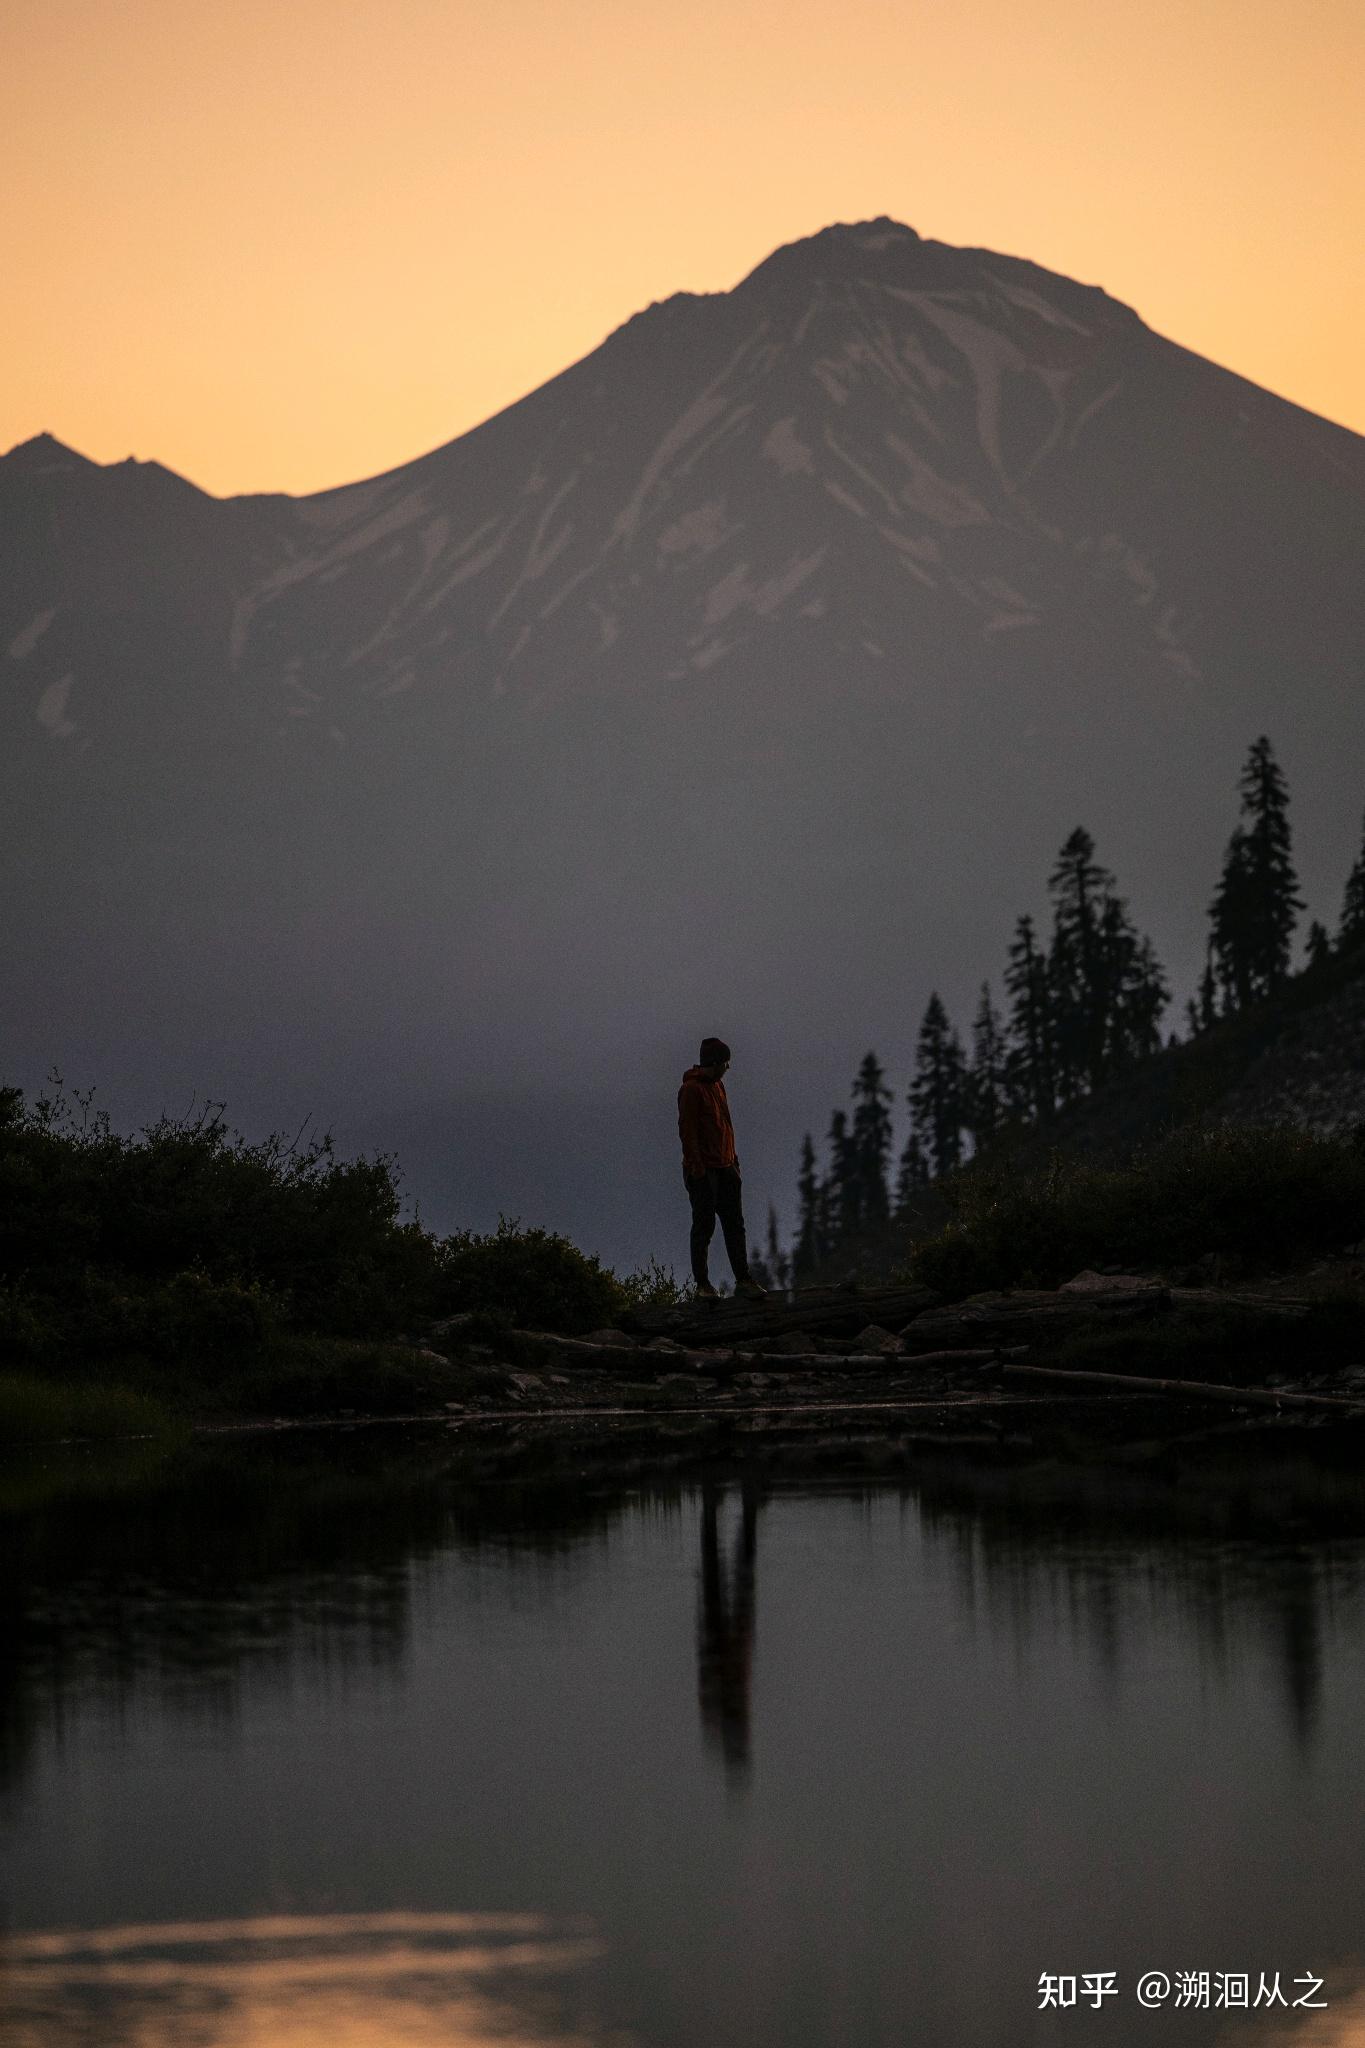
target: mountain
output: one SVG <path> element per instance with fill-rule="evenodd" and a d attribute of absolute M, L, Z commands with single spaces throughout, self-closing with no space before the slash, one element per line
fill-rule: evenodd
<path fill-rule="evenodd" d="M 316 496 L 213 499 L 154 463 L 92 464 L 44 434 L 0 459 L 0 790 L 9 873 L 0 937 L 16 970 L 0 1028 L 20 1077 L 56 1059 L 142 1109 L 207 1088 L 255 1122 L 311 1108 L 351 1137 L 393 1137 L 436 1220 L 516 1209 L 616 1252 L 675 1249 L 673 1089 L 704 1031 L 727 1037 L 751 1203 L 787 1190 L 802 1122 L 839 1092 L 868 1043 L 901 1073 L 931 986 L 957 1007 L 1001 961 L 1015 913 L 1037 905 L 1057 845 L 1083 821 L 1179 977 L 1193 975 L 1245 747 L 1266 730 L 1290 776 L 1300 870 L 1314 910 L 1332 919 L 1365 799 L 1359 708 L 1365 613 L 1365 442 L 1162 339 L 1107 293 L 992 252 L 950 248 L 883 220 L 831 228 L 773 254 L 730 293 L 676 296 L 632 318 L 591 355 L 476 430 L 386 475 Z"/>

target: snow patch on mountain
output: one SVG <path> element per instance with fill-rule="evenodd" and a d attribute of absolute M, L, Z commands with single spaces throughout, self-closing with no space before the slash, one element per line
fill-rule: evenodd
<path fill-rule="evenodd" d="M 22 660 L 32 652 L 57 615 L 57 608 L 53 607 L 39 612 L 29 624 L 10 641 L 8 649 L 9 659 Z"/>
<path fill-rule="evenodd" d="M 936 300 L 932 294 L 922 294 L 922 311 L 957 348 L 969 365 L 975 382 L 977 431 L 982 447 L 1002 480 L 1006 478 L 999 442 L 1001 384 L 1004 373 L 1025 370 L 1029 365 L 1019 349 L 1002 333 L 978 320 Z"/>
<path fill-rule="evenodd" d="M 776 464 L 782 475 L 814 474 L 816 465 L 812 450 L 801 440 L 797 432 L 795 415 L 788 414 L 779 419 L 770 429 L 762 445 L 761 455 Z"/>
<path fill-rule="evenodd" d="M 48 684 L 39 697 L 35 713 L 37 723 L 56 739 L 65 739 L 74 735 L 78 729 L 76 723 L 66 714 L 75 678 L 73 671 Z"/>
<path fill-rule="evenodd" d="M 991 523 L 991 515 L 966 486 L 942 478 L 908 441 L 897 433 L 889 432 L 885 435 L 886 445 L 911 472 L 909 480 L 901 486 L 900 496 L 906 507 L 948 529 Z"/>
<path fill-rule="evenodd" d="M 1069 330 L 1088 338 L 1094 330 L 1063 313 L 1039 293 L 1029 288 L 1010 284 L 996 276 L 992 276 L 991 281 L 996 291 L 1010 303 L 1037 316 L 1052 326 Z"/>

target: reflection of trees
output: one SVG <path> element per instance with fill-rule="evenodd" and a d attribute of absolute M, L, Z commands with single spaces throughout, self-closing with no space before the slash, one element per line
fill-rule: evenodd
<path fill-rule="evenodd" d="M 1325 1616 L 1352 1603 L 1356 1621 L 1365 1602 L 1365 1559 L 1354 1545 L 1343 1552 L 1333 1539 L 1365 1534 L 1365 1493 L 1357 1479 L 1289 1459 L 1269 1445 L 1208 1467 L 1171 1465 L 1148 1474 L 1088 1464 L 1014 1465 L 943 1460 L 920 1464 L 912 1490 L 925 1529 L 952 1547 L 965 1605 L 983 1600 L 1025 1643 L 1045 1611 L 1063 1617 L 1114 1681 L 1134 1630 L 1148 1615 L 1175 1612 L 1190 1629 L 1206 1662 L 1222 1672 L 1235 1642 L 1259 1644 L 1275 1663 L 1293 1741 L 1305 1755 L 1312 1747 L 1321 1703 Z"/>
<path fill-rule="evenodd" d="M 561 1559 L 627 1509 L 625 1486 L 589 1491 L 572 1447 L 552 1447 L 535 1461 L 497 1446 L 467 1452 L 445 1437 L 306 1439 L 301 1433 L 188 1451 L 132 1473 L 121 1460 L 83 1459 L 52 1471 L 47 1489 L 0 1474 L 0 1794 L 21 1775 L 37 1729 L 54 1721 L 77 1688 L 93 1687 L 117 1695 L 149 1683 L 188 1707 L 232 1711 L 244 1670 L 269 1665 L 398 1663 L 406 1651 L 412 1566 L 451 1547 Z"/>
<path fill-rule="evenodd" d="M 698 1609 L 698 1685 L 703 1728 L 709 1742 L 719 1749 L 730 1775 L 743 1774 L 750 1763 L 751 1670 L 755 1617 L 755 1581 L 757 1518 L 760 1501 L 756 1478 L 750 1473 L 742 1479 L 739 1490 L 740 1517 L 729 1559 L 723 1554 L 719 1523 L 723 1492 L 713 1478 L 705 1479 L 702 1486 L 700 1599 Z"/>

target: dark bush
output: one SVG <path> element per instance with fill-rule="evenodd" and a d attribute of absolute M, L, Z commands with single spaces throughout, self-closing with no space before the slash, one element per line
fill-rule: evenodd
<path fill-rule="evenodd" d="M 954 1213 L 945 1230 L 913 1247 L 910 1262 L 912 1276 L 952 1299 L 991 1288 L 1022 1285 L 1055 1286 L 1087 1266 L 1170 1267 L 1213 1253 L 1246 1270 L 1282 1268 L 1365 1236 L 1365 1154 L 1349 1140 L 1316 1136 L 1298 1127 L 1220 1126 L 1183 1129 L 1144 1149 L 1125 1167 L 1104 1167 L 1056 1156 L 1040 1173 L 968 1169 L 942 1190 Z"/>
<path fill-rule="evenodd" d="M 441 1248 L 440 1304 L 443 1315 L 477 1311 L 506 1316 L 523 1328 L 578 1334 L 609 1323 L 625 1304 L 625 1291 L 612 1273 L 564 1238 L 538 1228 L 522 1230 L 515 1219 L 501 1219 L 495 1234 L 459 1233 L 443 1241 Z"/>
<path fill-rule="evenodd" d="M 181 1121 L 164 1117 L 133 1138 L 115 1134 L 86 1097 L 52 1094 L 26 1109 L 17 1090 L 0 1090 L 0 1354 L 23 1359 L 93 1347 L 158 1359 L 182 1354 L 239 1355 L 258 1349 L 274 1326 L 362 1338 L 387 1334 L 433 1311 L 441 1261 L 437 1241 L 415 1224 L 400 1222 L 396 1168 L 388 1157 L 340 1161 L 328 1137 L 293 1144 L 277 1135 L 253 1144 L 228 1129 L 217 1105 Z"/>

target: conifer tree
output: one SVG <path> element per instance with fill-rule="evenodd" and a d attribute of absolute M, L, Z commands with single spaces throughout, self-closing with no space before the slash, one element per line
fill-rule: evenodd
<path fill-rule="evenodd" d="M 1080 826 L 1064 842 L 1048 884 L 1055 914 L 1049 962 L 1061 1094 L 1065 1100 L 1099 1084 L 1109 1063 L 1118 990 L 1125 974 L 1130 947 L 1136 943 L 1124 906 L 1115 894 L 1114 876 L 1094 860 L 1094 841 Z"/>
<path fill-rule="evenodd" d="M 1338 941 L 1341 951 L 1351 950 L 1365 942 L 1365 834 L 1363 837 L 1362 848 L 1350 872 L 1345 887 Z"/>
<path fill-rule="evenodd" d="M 1215 970 L 1224 1013 L 1243 1008 L 1254 998 L 1250 951 L 1241 938 L 1249 926 L 1251 887 L 1245 834 L 1240 826 L 1233 831 L 1226 850 L 1222 872 L 1210 909 L 1209 954 Z"/>
<path fill-rule="evenodd" d="M 1303 904 L 1292 862 L 1287 785 L 1264 734 L 1254 742 L 1238 783 L 1244 822 L 1235 829 L 1225 856 L 1223 872 L 1210 909 L 1212 946 L 1226 1007 L 1239 1008 L 1272 992 L 1288 978 L 1294 927 Z"/>
<path fill-rule="evenodd" d="M 1138 934 L 1112 874 L 1094 859 L 1094 842 L 1078 827 L 1066 840 L 1049 883 L 1054 905 L 1054 930 L 1048 965 L 1058 1095 L 1064 1102 L 1096 1088 L 1117 1070 L 1161 1048 L 1159 1019 L 1169 999 L 1169 987 L 1150 940 Z"/>
<path fill-rule="evenodd" d="M 989 1143 L 999 1129 L 1006 1107 L 1005 1067 L 1007 1050 L 1002 1020 L 993 1002 L 989 982 L 983 982 L 973 1026 L 973 1049 L 967 1089 L 970 1126 L 976 1146 Z"/>
<path fill-rule="evenodd" d="M 785 1292 L 791 1280 L 790 1262 L 780 1245 L 775 1207 L 770 1201 L 768 1208 L 765 1257 L 764 1262 L 769 1279 L 761 1283 Z"/>
<path fill-rule="evenodd" d="M 1324 925 L 1316 919 L 1311 922 L 1306 938 L 1306 966 L 1310 971 L 1318 969 L 1325 965 L 1332 958 L 1332 947 L 1330 937 Z"/>
<path fill-rule="evenodd" d="M 1111 1051 L 1111 1066 L 1120 1067 L 1145 1058 L 1162 1049 L 1160 1018 L 1170 999 L 1170 987 L 1150 939 L 1144 935 L 1124 951 L 1122 975 L 1117 988 L 1115 1017 Z"/>
<path fill-rule="evenodd" d="M 829 1154 L 827 1170 L 823 1184 L 822 1230 L 825 1252 L 857 1230 L 861 1221 L 861 1193 L 856 1167 L 853 1144 L 844 1111 L 835 1111 L 832 1116 L 828 1140 Z"/>
<path fill-rule="evenodd" d="M 821 1190 L 816 1169 L 816 1155 L 811 1135 L 808 1131 L 803 1138 L 797 1184 L 798 1202 L 797 1234 L 792 1256 L 793 1276 L 798 1281 L 816 1270 L 825 1253 L 819 1230 Z"/>
<path fill-rule="evenodd" d="M 1193 1040 L 1211 1028 L 1218 1019 L 1217 986 L 1211 949 L 1206 954 L 1205 963 L 1195 996 L 1186 1003 L 1186 1014 L 1189 1039 Z"/>
<path fill-rule="evenodd" d="M 908 1095 L 915 1131 L 923 1145 L 935 1175 L 942 1175 L 961 1163 L 962 1135 L 966 1117 L 965 1087 L 966 1064 L 959 1038 L 951 1027 L 942 1002 L 935 991 L 927 1005 L 917 1041 L 915 1071 Z"/>
<path fill-rule="evenodd" d="M 895 1194 L 896 1211 L 904 1214 L 917 1192 L 928 1186 L 931 1176 L 928 1162 L 919 1139 L 912 1130 L 900 1155 Z"/>
<path fill-rule="evenodd" d="M 828 1172 L 820 1181 L 817 1201 L 816 1224 L 821 1260 L 827 1258 L 834 1247 L 838 1236 L 838 1221 L 835 1202 L 835 1193 Z"/>
<path fill-rule="evenodd" d="M 1005 969 L 1004 984 L 1009 1003 L 1004 1081 L 1010 1110 L 1028 1121 L 1044 1121 L 1053 1114 L 1057 1102 L 1051 984 L 1047 960 L 1037 942 L 1032 917 L 1020 915 Z"/>
<path fill-rule="evenodd" d="M 857 1183 L 857 1198 L 860 1227 L 875 1229 L 885 1224 L 889 1216 L 888 1171 L 892 1142 L 890 1105 L 894 1098 L 874 1052 L 866 1053 L 852 1087 L 854 1106 L 851 1139 L 851 1172 Z"/>

